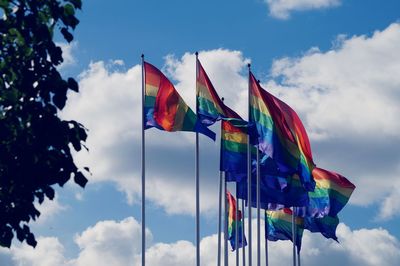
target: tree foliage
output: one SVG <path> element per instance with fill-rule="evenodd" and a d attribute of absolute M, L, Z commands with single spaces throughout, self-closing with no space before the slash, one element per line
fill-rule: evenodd
<path fill-rule="evenodd" d="M 51 200 L 55 197 L 54 185 L 63 186 L 71 177 L 83 188 L 87 181 L 81 169 L 76 166 L 71 155 L 72 149 L 80 151 L 87 137 L 85 128 L 79 122 L 61 120 L 57 113 L 65 107 L 68 90 L 78 91 L 78 84 L 73 78 L 63 79 L 56 67 L 63 62 L 62 51 L 53 40 L 54 34 L 60 33 L 69 43 L 74 39 L 71 33 L 79 22 L 75 15 L 75 11 L 81 8 L 81 0 L 0 0 L 0 193 L 0 246 L 10 247 L 14 236 L 32 246 L 36 246 L 37 242 L 28 225 L 31 220 L 35 220 L 40 214 L 33 204 L 37 201 L 41 204 L 46 197 Z"/>

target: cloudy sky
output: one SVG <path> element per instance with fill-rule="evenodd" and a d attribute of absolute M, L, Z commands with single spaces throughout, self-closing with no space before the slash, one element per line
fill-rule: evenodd
<path fill-rule="evenodd" d="M 251 62 L 253 72 L 266 89 L 292 106 L 299 114 L 309 134 L 316 164 L 320 167 L 338 172 L 350 179 L 357 187 L 349 203 L 340 215 L 341 222 L 337 231 L 340 244 L 324 239 L 321 235 L 306 233 L 303 238 L 302 257 L 303 265 L 398 265 L 400 261 L 400 119 L 400 2 L 396 0 L 292 0 L 200 1 L 116 1 L 85 0 L 74 42 L 69 45 L 62 43 L 65 61 L 60 69 L 64 75 L 77 77 L 80 84 L 80 94 L 70 93 L 66 109 L 60 114 L 66 119 L 74 119 L 83 123 L 89 130 L 88 146 L 91 151 L 75 154 L 76 164 L 90 167 L 93 174 L 84 190 L 71 182 L 57 192 L 55 201 L 47 201 L 39 207 L 43 215 L 31 226 L 39 241 L 36 250 L 15 240 L 11 249 L 0 249 L 0 265 L 78 266 L 83 265 L 140 265 L 140 113 L 141 77 L 140 54 L 144 53 L 147 60 L 161 69 L 171 79 L 186 102 L 193 108 L 195 96 L 195 52 L 199 50 L 199 57 L 216 88 L 227 104 L 243 116 L 247 117 L 247 63 Z M 194 236 L 194 135 L 186 132 L 169 133 L 151 129 L 146 131 L 147 195 L 147 265 L 194 265 L 195 255 Z M 200 164 L 201 192 L 201 243 L 202 265 L 215 265 L 217 240 L 218 143 L 201 136 Z M 271 265 L 288 265 L 291 261 L 291 242 L 269 242 Z"/>

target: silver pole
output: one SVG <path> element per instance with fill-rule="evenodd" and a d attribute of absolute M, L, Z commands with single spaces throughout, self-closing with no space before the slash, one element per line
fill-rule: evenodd
<path fill-rule="evenodd" d="M 224 265 L 227 266 L 228 266 L 228 211 L 227 206 L 228 208 L 227 199 L 227 184 L 226 179 L 225 172 L 223 172 L 224 180 L 224 197 L 225 201 L 224 202 Z"/>
<path fill-rule="evenodd" d="M 265 235 L 265 254 L 266 262 L 266 266 L 268 266 L 268 220 L 266 210 L 265 212 L 265 232 L 266 230 Z"/>
<path fill-rule="evenodd" d="M 220 171 L 219 191 L 219 207 L 218 226 L 218 243 L 217 266 L 220 266 L 221 264 L 221 228 L 222 202 L 222 198 L 221 200 L 222 194 L 222 182 L 223 178 L 222 171 Z"/>
<path fill-rule="evenodd" d="M 200 198 L 199 191 L 199 135 L 196 131 L 196 138 L 195 159 L 195 175 L 196 197 L 196 216 L 195 220 L 196 234 L 195 238 L 196 246 L 196 266 L 200 266 L 200 222 L 199 218 L 200 214 L 200 207 L 199 196 Z M 197 84 L 198 66 L 197 62 L 198 58 L 198 52 L 196 52 L 196 93 L 197 91 Z M 196 101 L 196 114 L 198 113 L 198 109 L 197 98 Z"/>
<path fill-rule="evenodd" d="M 249 266 L 252 266 L 252 226 L 251 222 L 252 218 L 252 211 L 251 213 L 252 206 L 251 201 L 252 203 L 252 196 L 251 189 L 252 185 L 251 180 L 251 151 L 250 140 L 250 136 L 249 134 L 247 138 L 248 142 L 247 150 L 248 160 L 248 236 L 249 240 L 248 244 L 248 248 Z M 248 64 L 249 76 L 248 100 L 248 110 L 249 122 L 250 120 L 250 69 L 250 64 Z"/>
<path fill-rule="evenodd" d="M 296 266 L 296 243 L 295 226 L 295 207 L 293 207 L 292 210 L 292 234 L 293 250 L 293 266 Z"/>
<path fill-rule="evenodd" d="M 142 266 L 145 266 L 145 129 L 144 125 L 145 117 L 144 119 L 145 113 L 144 113 L 145 91 L 145 81 L 144 58 L 144 54 L 141 55 L 142 61 L 142 135 L 141 152 L 141 156 L 142 186 L 141 210 L 141 224 L 142 222 L 141 231 L 141 250 Z"/>
<path fill-rule="evenodd" d="M 239 227 L 238 225 L 240 221 L 239 218 L 239 208 L 238 191 L 238 187 L 236 182 L 236 209 L 235 214 L 236 218 L 235 229 L 235 235 L 236 253 L 236 266 L 240 265 L 239 264 L 239 234 L 238 229 L 239 231 Z"/>
<path fill-rule="evenodd" d="M 245 222 L 244 224 L 245 218 L 244 220 L 245 212 L 244 199 L 242 199 L 241 202 L 242 208 L 241 206 L 242 212 L 242 240 L 243 242 L 245 238 L 244 234 L 245 230 Z M 242 265 L 245 266 L 246 264 L 246 257 L 245 246 L 243 246 L 242 251 Z"/>
<path fill-rule="evenodd" d="M 301 265 L 300 261 L 301 263 L 300 256 L 300 250 L 297 254 L 298 264 L 296 265 L 300 266 Z"/>
<path fill-rule="evenodd" d="M 257 181 L 256 179 L 257 185 L 257 234 L 257 265 L 260 266 L 261 264 L 260 244 L 260 201 L 260 174 L 259 159 L 260 161 L 258 149 L 257 150 L 257 169 L 256 167 L 257 175 Z"/>

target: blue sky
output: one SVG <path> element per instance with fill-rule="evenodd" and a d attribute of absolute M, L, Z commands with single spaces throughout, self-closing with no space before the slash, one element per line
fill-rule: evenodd
<path fill-rule="evenodd" d="M 219 93 L 233 109 L 246 117 L 246 64 L 251 61 L 253 71 L 265 88 L 292 106 L 299 114 L 309 134 L 315 161 L 318 166 L 341 173 L 358 186 L 349 203 L 340 215 L 341 224 L 338 229 L 339 245 L 316 234 L 304 234 L 302 256 L 305 265 L 388 265 L 396 265 L 400 260 L 400 230 L 398 226 L 400 206 L 400 139 L 399 135 L 400 69 L 400 2 L 396 0 L 315 0 L 181 1 L 103 1 L 85 0 L 78 16 L 81 21 L 75 33 L 75 41 L 69 45 L 62 43 L 65 61 L 59 70 L 66 76 L 71 75 L 79 79 L 81 94 L 70 94 L 67 106 L 61 114 L 65 119 L 77 119 L 89 129 L 89 153 L 81 152 L 75 156 L 77 164 L 90 167 L 93 173 L 84 191 L 71 182 L 57 192 L 56 201 L 41 205 L 42 217 L 31 226 L 40 242 L 35 250 L 14 240 L 12 250 L 0 249 L 0 265 L 140 265 L 140 91 L 141 81 L 140 54 L 144 53 L 147 60 L 164 71 L 190 106 L 194 107 L 194 51 L 200 51 L 200 59 Z M 194 135 L 189 133 L 168 133 L 151 129 L 146 132 L 147 147 L 147 189 L 148 265 L 194 265 Z M 216 255 L 218 163 L 218 144 L 201 137 L 201 209 L 202 265 L 215 265 Z M 271 243 L 271 265 L 287 265 L 291 258 L 290 242 Z"/>

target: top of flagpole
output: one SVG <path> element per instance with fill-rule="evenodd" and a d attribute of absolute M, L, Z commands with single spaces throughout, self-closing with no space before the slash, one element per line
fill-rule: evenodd
<path fill-rule="evenodd" d="M 196 58 L 198 55 L 198 51 L 195 52 Z"/>
<path fill-rule="evenodd" d="M 247 65 L 250 72 L 251 66 L 251 64 L 249 63 Z"/>
<path fill-rule="evenodd" d="M 142 52 L 141 57 L 142 58 L 144 58 L 144 54 Z"/>

